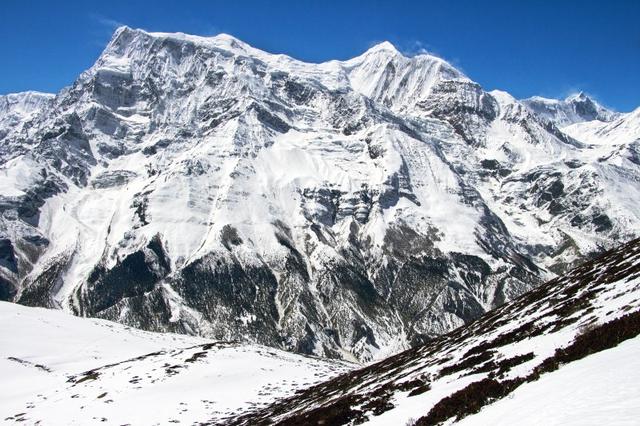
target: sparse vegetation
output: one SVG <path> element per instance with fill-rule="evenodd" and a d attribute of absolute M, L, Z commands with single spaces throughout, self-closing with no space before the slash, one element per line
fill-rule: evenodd
<path fill-rule="evenodd" d="M 554 355 L 546 359 L 525 377 L 520 377 L 510 380 L 498 381 L 492 378 L 488 378 L 473 383 L 436 403 L 426 416 L 418 420 L 416 424 L 422 426 L 439 424 L 454 417 L 458 420 L 468 415 L 476 413 L 484 406 L 507 395 L 523 383 L 538 380 L 542 374 L 557 370 L 561 365 L 582 359 L 587 356 L 616 346 L 625 340 L 638 336 L 640 332 L 640 310 L 599 326 L 592 326 L 578 334 L 573 342 L 567 347 L 557 349 Z M 517 365 L 533 358 L 532 353 L 505 360 L 493 376 L 498 377 L 513 365 Z"/>
<path fill-rule="evenodd" d="M 440 400 L 429 412 L 426 416 L 419 419 L 415 424 L 417 426 L 429 426 L 439 424 L 453 417 L 460 419 L 468 415 L 479 412 L 482 407 L 495 400 L 505 396 L 522 383 L 525 379 L 520 379 L 501 381 L 486 378 L 472 383 L 466 387 Z"/>
<path fill-rule="evenodd" d="M 202 351 L 200 352 L 196 352 L 189 358 L 185 360 L 185 362 L 190 363 L 195 362 L 200 359 L 206 357 L 207 354 L 206 351 Z"/>
<path fill-rule="evenodd" d="M 554 355 L 546 360 L 536 368 L 530 377 L 536 380 L 540 374 L 556 370 L 561 365 L 581 359 L 591 354 L 615 347 L 622 342 L 637 336 L 640 334 L 640 311 L 628 314 L 599 326 L 593 326 L 585 330 L 578 334 L 573 343 L 564 348 L 557 349 Z"/>

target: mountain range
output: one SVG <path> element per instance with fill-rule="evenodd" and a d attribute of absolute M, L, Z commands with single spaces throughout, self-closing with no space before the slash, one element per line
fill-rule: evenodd
<path fill-rule="evenodd" d="M 210 37 L 151 32 L 120 27 L 94 65 L 56 96 L 31 92 L 0 96 L 0 299 L 26 305 L 61 309 L 77 315 L 107 319 L 138 328 L 261 344 L 304 354 L 369 362 L 427 342 L 475 319 L 606 250 L 640 235 L 640 108 L 627 114 L 611 111 L 583 93 L 559 101 L 536 97 L 519 101 L 504 91 L 487 91 L 443 59 L 427 54 L 407 57 L 386 41 L 353 59 L 313 64 L 259 50 L 227 34 Z"/>

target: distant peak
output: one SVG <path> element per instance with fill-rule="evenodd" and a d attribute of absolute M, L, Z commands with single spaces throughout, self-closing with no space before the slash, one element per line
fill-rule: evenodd
<path fill-rule="evenodd" d="M 128 31 L 132 31 L 134 30 L 130 27 L 126 25 L 120 25 L 122 26 L 117 27 L 114 33 L 114 35 L 120 34 L 120 33 Z"/>
<path fill-rule="evenodd" d="M 37 91 L 31 90 L 27 90 L 27 91 L 8 93 L 0 96 L 26 97 L 31 96 L 46 98 L 51 98 L 55 97 L 55 94 L 51 93 Z"/>
<path fill-rule="evenodd" d="M 387 41 L 383 41 L 383 42 L 376 44 L 370 48 L 367 52 L 371 52 L 386 51 L 396 54 L 401 54 L 398 50 L 391 42 Z"/>
<path fill-rule="evenodd" d="M 134 29 L 126 25 L 123 25 L 116 28 L 112 37 L 112 40 L 115 40 L 124 34 L 129 34 L 133 33 L 144 32 L 143 30 L 138 29 Z"/>
<path fill-rule="evenodd" d="M 112 35 L 111 40 L 107 48 L 108 50 L 109 46 L 120 44 L 124 42 L 126 43 L 136 36 L 136 34 L 145 33 L 143 30 L 138 29 L 134 29 L 126 25 L 122 25 L 117 28 Z"/>
<path fill-rule="evenodd" d="M 551 103 L 555 103 L 559 102 L 558 100 L 553 98 L 549 98 L 537 95 L 535 95 L 528 98 L 522 100 L 526 102 L 532 101 L 537 102 Z"/>
<path fill-rule="evenodd" d="M 591 97 L 587 95 L 584 91 L 580 91 L 580 92 L 569 95 L 565 100 L 566 102 L 579 101 L 592 101 Z"/>
<path fill-rule="evenodd" d="M 127 44 L 134 40 L 139 36 L 155 38 L 178 40 L 210 45 L 212 43 L 219 46 L 230 49 L 237 49 L 245 51 L 251 48 L 248 44 L 229 34 L 221 33 L 214 36 L 208 35 L 209 36 L 194 35 L 178 32 L 152 32 L 141 29 L 134 29 L 125 25 L 117 28 L 114 33 L 110 45 L 114 46 L 118 45 Z"/>
<path fill-rule="evenodd" d="M 18 92 L 14 93 L 0 94 L 0 103 L 5 104 L 7 103 L 12 104 L 22 104 L 32 102 L 40 103 L 43 102 L 49 102 L 55 98 L 55 94 L 35 91 L 30 90 L 28 91 Z"/>

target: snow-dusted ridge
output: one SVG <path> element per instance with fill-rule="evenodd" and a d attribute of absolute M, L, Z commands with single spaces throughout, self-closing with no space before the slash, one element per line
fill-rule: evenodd
<path fill-rule="evenodd" d="M 253 342 L 309 354 L 364 361 L 382 358 L 462 325 L 591 256 L 640 233 L 638 149 L 636 139 L 619 139 L 615 144 L 590 142 L 560 127 L 504 92 L 487 92 L 446 61 L 427 54 L 408 58 L 383 43 L 350 60 L 312 64 L 261 51 L 227 35 L 211 37 L 146 32 L 125 27 L 118 29 L 98 60 L 73 83 L 19 124 L 0 128 L 0 299 L 114 320 L 139 328 Z"/>

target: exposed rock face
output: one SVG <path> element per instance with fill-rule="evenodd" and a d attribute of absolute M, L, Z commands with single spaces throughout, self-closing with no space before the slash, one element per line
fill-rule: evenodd
<path fill-rule="evenodd" d="M 95 64 L 22 126 L 3 128 L 0 174 L 0 297 L 21 303 L 64 308 L 81 315 L 104 317 L 146 329 L 176 331 L 229 339 L 244 339 L 306 353 L 365 360 L 381 357 L 468 322 L 592 254 L 639 233 L 639 212 L 638 164 L 629 154 L 630 146 L 588 145 L 564 134 L 557 127 L 503 92 L 487 92 L 440 58 L 422 55 L 407 59 L 386 42 L 349 61 L 307 64 L 282 55 L 267 54 L 226 35 L 208 38 L 120 28 Z"/>

